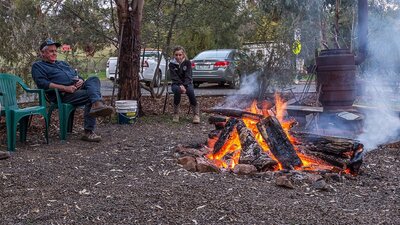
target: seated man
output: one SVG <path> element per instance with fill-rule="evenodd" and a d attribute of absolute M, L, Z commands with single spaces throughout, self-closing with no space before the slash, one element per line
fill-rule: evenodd
<path fill-rule="evenodd" d="M 54 88 L 60 90 L 62 101 L 77 106 L 85 105 L 84 114 L 84 133 L 81 139 L 86 141 L 95 142 L 101 141 L 101 137 L 95 134 L 94 131 L 96 123 L 96 117 L 101 116 L 107 116 L 112 114 L 114 108 L 104 105 L 102 99 L 100 91 L 100 80 L 96 77 L 91 77 L 86 80 L 79 76 L 76 71 L 65 62 L 57 60 L 57 48 L 62 45 L 50 39 L 48 39 L 41 44 L 39 49 L 42 60 L 35 62 L 32 66 L 32 75 L 35 82 L 39 88 L 44 89 Z M 55 103 L 56 99 L 55 93 L 49 92 L 48 98 Z"/>

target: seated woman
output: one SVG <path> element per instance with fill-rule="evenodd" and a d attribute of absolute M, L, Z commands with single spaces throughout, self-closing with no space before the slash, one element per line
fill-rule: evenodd
<path fill-rule="evenodd" d="M 174 94 L 174 107 L 173 122 L 179 122 L 179 106 L 181 99 L 181 94 L 187 94 L 191 106 L 193 110 L 194 115 L 193 119 L 193 123 L 196 124 L 200 123 L 199 108 L 194 92 L 191 63 L 187 57 L 184 48 L 180 46 L 176 46 L 173 51 L 174 57 L 169 64 L 169 68 L 172 82 L 171 88 Z"/>

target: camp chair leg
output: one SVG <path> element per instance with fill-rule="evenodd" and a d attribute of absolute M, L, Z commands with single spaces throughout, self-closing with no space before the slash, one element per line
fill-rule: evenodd
<path fill-rule="evenodd" d="M 30 116 L 25 116 L 20 119 L 19 124 L 20 138 L 20 142 L 26 142 L 27 131 L 29 126 L 29 124 L 30 118 L 33 116 L 28 115 Z"/>
<path fill-rule="evenodd" d="M 46 144 L 49 144 L 48 132 L 49 128 L 49 121 L 50 119 L 44 115 L 43 114 L 44 120 L 45 130 L 45 134 Z"/>
<path fill-rule="evenodd" d="M 16 141 L 16 134 L 17 128 L 16 124 L 15 124 L 11 121 L 6 121 L 8 122 L 6 126 L 7 126 L 7 147 L 8 151 L 15 151 Z"/>
<path fill-rule="evenodd" d="M 75 110 L 71 111 L 71 112 L 68 117 L 67 133 L 72 133 L 73 127 L 74 116 Z"/>

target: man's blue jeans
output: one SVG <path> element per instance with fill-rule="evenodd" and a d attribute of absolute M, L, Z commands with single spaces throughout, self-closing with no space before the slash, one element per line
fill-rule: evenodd
<path fill-rule="evenodd" d="M 84 83 L 81 88 L 73 93 L 64 93 L 62 96 L 62 100 L 63 102 L 71 104 L 75 106 L 84 106 L 84 129 L 92 131 L 95 129 L 96 123 L 96 118 L 89 115 L 91 109 L 92 103 L 102 100 L 101 92 L 100 91 L 101 85 L 100 80 L 96 77 L 89 77 Z"/>
<path fill-rule="evenodd" d="M 189 99 L 190 105 L 195 106 L 197 106 L 197 103 L 194 91 L 193 85 L 191 84 L 189 85 L 185 85 L 186 91 L 186 93 Z M 181 100 L 181 96 L 180 87 L 178 84 L 172 84 L 171 88 L 174 94 L 174 105 L 179 105 Z"/>

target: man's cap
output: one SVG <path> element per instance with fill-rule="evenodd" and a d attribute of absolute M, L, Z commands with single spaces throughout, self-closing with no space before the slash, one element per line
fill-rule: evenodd
<path fill-rule="evenodd" d="M 45 39 L 47 40 L 43 42 L 40 46 L 39 50 L 44 50 L 42 49 L 46 46 L 55 45 L 56 47 L 60 47 L 61 45 L 60 43 L 54 42 L 52 39 L 48 38 L 50 39 Z"/>

